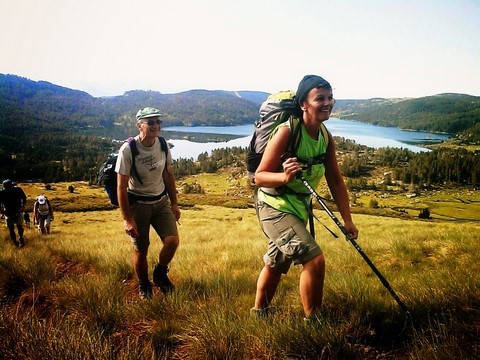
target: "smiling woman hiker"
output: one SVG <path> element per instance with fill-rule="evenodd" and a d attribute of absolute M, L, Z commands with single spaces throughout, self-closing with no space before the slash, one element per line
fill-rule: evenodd
<path fill-rule="evenodd" d="M 324 175 L 347 229 L 355 239 L 358 235 L 358 231 L 351 218 L 347 191 L 337 163 L 334 141 L 329 132 L 327 142 L 322 135 L 322 123 L 329 119 L 334 103 L 331 85 L 322 77 L 314 75 L 307 75 L 300 81 L 296 95 L 296 101 L 301 110 L 300 129 L 300 142 L 294 154 L 287 152 L 292 130 L 288 121 L 277 126 L 265 149 L 262 159 L 255 173 L 255 183 L 258 188 L 255 204 L 262 229 L 269 239 L 268 249 L 263 258 L 265 264 L 258 278 L 255 305 L 251 310 L 251 314 L 264 317 L 268 315 L 271 303 L 282 275 L 287 273 L 292 263 L 296 265 L 302 265 L 299 288 L 306 319 L 310 321 L 319 318 L 322 302 L 325 271 L 325 260 L 321 249 L 306 227 L 309 216 L 309 206 L 310 194 L 298 177 L 301 173 L 315 189 Z M 308 161 L 308 167 L 303 160 L 321 158 L 325 152 L 325 160 L 321 162 Z"/>
<path fill-rule="evenodd" d="M 139 133 L 131 142 L 125 142 L 120 149 L 115 169 L 118 174 L 118 185 L 117 189 L 118 201 L 123 218 L 125 231 L 131 238 L 134 250 L 133 259 L 133 266 L 139 282 L 139 293 L 142 298 L 147 299 L 152 297 L 152 288 L 148 275 L 148 269 L 147 256 L 150 243 L 149 234 L 151 225 L 159 236 L 163 244 L 158 260 L 153 269 L 153 281 L 166 295 L 175 289 L 167 274 L 168 266 L 173 258 L 179 243 L 179 237 L 176 222 L 180 217 L 180 210 L 178 206 L 175 183 L 172 166 L 173 161 L 168 146 L 163 138 L 159 136 L 162 122 L 160 110 L 152 107 L 147 107 L 138 111 L 136 116 Z"/>

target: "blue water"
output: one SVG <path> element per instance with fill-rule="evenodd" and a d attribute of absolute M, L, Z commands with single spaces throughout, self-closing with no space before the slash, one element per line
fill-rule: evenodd
<path fill-rule="evenodd" d="M 353 140 L 357 143 L 375 148 L 388 147 L 406 148 L 415 152 L 428 151 L 427 149 L 414 145 L 416 143 L 423 143 L 431 141 L 443 141 L 449 138 L 449 135 L 424 132 L 410 131 L 402 130 L 398 128 L 378 126 L 360 122 L 332 118 L 325 122 L 327 129 L 331 132 L 333 136 L 338 136 Z M 190 133 L 198 133 L 229 134 L 243 136 L 227 142 L 209 143 L 197 143 L 185 140 L 169 140 L 174 146 L 172 150 L 172 155 L 174 159 L 185 158 L 197 159 L 198 155 L 204 152 L 210 153 L 214 149 L 238 146 L 241 147 L 247 147 L 254 129 L 254 125 L 241 125 L 237 126 L 217 127 L 216 126 L 186 127 L 180 126 L 163 128 L 166 131 L 174 131 Z"/>

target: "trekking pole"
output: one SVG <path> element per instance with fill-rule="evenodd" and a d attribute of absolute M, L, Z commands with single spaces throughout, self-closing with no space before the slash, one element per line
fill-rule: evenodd
<path fill-rule="evenodd" d="M 303 176 L 300 173 L 299 178 L 305 186 L 316 199 L 330 217 L 336 224 L 342 232 L 360 254 L 370 267 L 380 280 L 383 285 L 389 292 L 400 307 L 406 315 L 410 314 L 407 308 L 403 303 L 387 281 L 379 271 L 373 263 L 363 251 L 352 236 L 348 231 L 341 223 L 338 219 L 327 206 L 323 200 Z"/>

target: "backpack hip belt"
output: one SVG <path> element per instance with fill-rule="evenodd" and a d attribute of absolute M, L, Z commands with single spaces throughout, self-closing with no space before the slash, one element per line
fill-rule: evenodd
<path fill-rule="evenodd" d="M 149 202 L 162 200 L 167 194 L 166 188 L 161 194 L 153 196 L 151 196 L 137 195 L 130 192 L 127 192 L 129 203 L 130 204 L 132 204 L 136 202 Z"/>

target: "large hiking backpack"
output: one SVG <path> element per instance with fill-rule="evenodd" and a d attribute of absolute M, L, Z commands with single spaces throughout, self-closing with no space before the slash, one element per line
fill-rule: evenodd
<path fill-rule="evenodd" d="M 248 177 L 252 184 L 255 184 L 254 176 L 263 156 L 265 148 L 272 132 L 278 125 L 289 120 L 289 126 L 291 130 L 291 135 L 287 147 L 286 152 L 294 156 L 300 143 L 301 126 L 303 115 L 302 111 L 295 98 L 295 92 L 291 90 L 271 94 L 262 104 L 259 110 L 260 118 L 254 123 L 254 132 L 248 148 L 246 163 L 247 167 Z M 299 162 L 304 162 L 308 164 L 323 162 L 324 158 L 324 153 L 317 159 L 299 159 Z M 328 146 L 328 134 L 326 129 L 322 123 L 321 128 L 321 133 L 324 138 L 326 146 Z"/>
<path fill-rule="evenodd" d="M 97 175 L 97 184 L 103 184 L 106 192 L 109 198 L 112 205 L 118 206 L 117 187 L 117 174 L 115 170 L 118 154 L 114 154 L 107 159 L 101 166 L 99 171 Z M 141 184 L 142 182 L 136 170 L 135 163 L 135 157 L 139 154 L 134 137 L 129 137 L 126 141 L 129 145 L 131 150 L 132 156 L 132 175 L 138 179 Z M 159 139 L 162 151 L 168 154 L 168 145 L 165 139 L 159 136 Z"/>
<path fill-rule="evenodd" d="M 38 197 L 37 196 L 36 202 L 37 206 L 37 210 L 39 214 L 40 215 L 45 216 L 49 214 L 50 212 L 49 201 L 48 201 L 45 196 L 45 201 L 43 204 L 38 201 Z"/>

